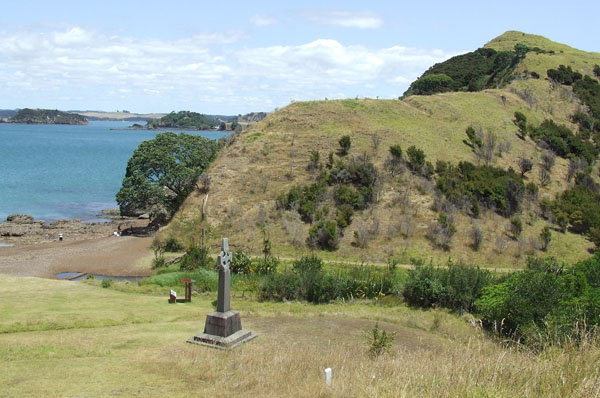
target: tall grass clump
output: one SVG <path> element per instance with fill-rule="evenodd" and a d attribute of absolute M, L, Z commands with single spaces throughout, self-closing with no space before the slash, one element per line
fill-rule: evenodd
<path fill-rule="evenodd" d="M 376 298 L 387 295 L 397 293 L 398 282 L 395 272 L 366 266 L 356 267 L 349 270 L 339 270 L 325 269 L 321 259 L 317 257 L 304 257 L 294 262 L 291 270 L 270 274 L 263 278 L 259 287 L 259 297 L 263 300 L 304 300 L 316 304 L 329 302 L 338 299 Z"/>

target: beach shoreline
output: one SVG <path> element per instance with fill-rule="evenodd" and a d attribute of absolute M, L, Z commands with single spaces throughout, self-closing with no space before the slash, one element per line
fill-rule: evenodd
<path fill-rule="evenodd" d="M 37 220 L 28 215 L 11 215 L 0 226 L 0 273 L 16 276 L 25 276 L 57 279 L 56 274 L 64 272 L 76 272 L 116 276 L 146 276 L 152 273 L 149 266 L 152 256 L 151 247 L 153 236 L 118 236 L 118 231 L 124 231 L 128 228 L 144 228 L 149 224 L 149 219 L 115 217 L 107 222 L 87 223 L 77 219 L 59 220 L 48 223 L 42 220 Z M 62 241 L 58 238 L 62 233 Z"/>

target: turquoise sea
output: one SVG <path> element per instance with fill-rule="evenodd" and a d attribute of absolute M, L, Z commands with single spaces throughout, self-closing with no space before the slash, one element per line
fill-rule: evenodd
<path fill-rule="evenodd" d="M 100 221 L 97 216 L 102 209 L 116 208 L 115 195 L 120 188 L 128 160 L 141 141 L 151 139 L 161 131 L 123 130 L 134 122 L 106 121 L 92 121 L 86 126 L 0 124 L 0 222 L 4 221 L 7 215 L 15 213 L 30 214 L 36 218 L 48 221 L 69 218 L 76 218 L 86 221 Z M 217 139 L 227 134 L 215 131 L 185 132 L 199 134 L 212 139 Z"/>

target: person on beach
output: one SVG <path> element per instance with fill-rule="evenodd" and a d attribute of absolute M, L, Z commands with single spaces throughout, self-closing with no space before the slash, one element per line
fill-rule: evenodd
<path fill-rule="evenodd" d="M 59 236 L 59 241 L 63 241 L 63 234 L 61 233 L 59 233 L 58 238 Z"/>

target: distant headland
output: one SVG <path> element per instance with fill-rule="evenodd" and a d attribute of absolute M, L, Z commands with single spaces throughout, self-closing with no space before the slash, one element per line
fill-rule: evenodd
<path fill-rule="evenodd" d="M 52 124 L 75 125 L 88 125 L 88 119 L 82 115 L 55 110 L 45 109 L 35 109 L 25 108 L 19 110 L 13 115 L 2 121 L 8 123 L 31 124 Z"/>

